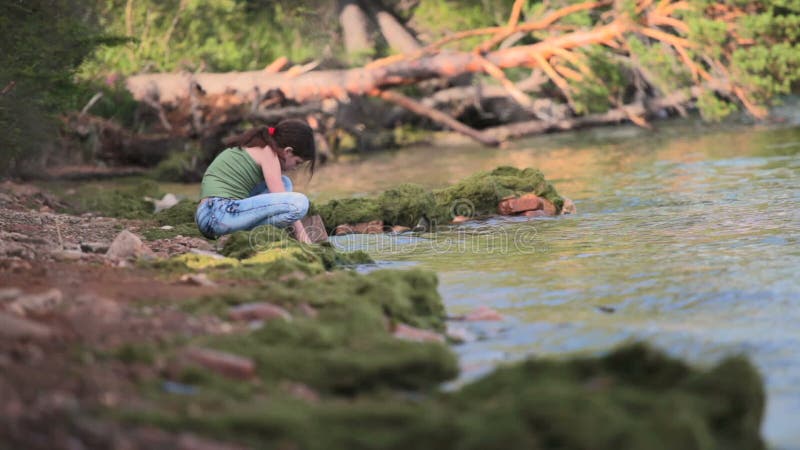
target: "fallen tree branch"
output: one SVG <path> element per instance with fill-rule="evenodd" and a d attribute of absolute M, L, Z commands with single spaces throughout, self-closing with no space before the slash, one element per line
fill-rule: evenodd
<path fill-rule="evenodd" d="M 444 126 L 469 137 L 487 146 L 499 146 L 502 141 L 487 134 L 472 128 L 456 120 L 443 112 L 430 108 L 417 101 L 399 93 L 390 91 L 375 91 L 370 94 L 392 103 L 396 104 L 417 114 L 428 118 Z"/>

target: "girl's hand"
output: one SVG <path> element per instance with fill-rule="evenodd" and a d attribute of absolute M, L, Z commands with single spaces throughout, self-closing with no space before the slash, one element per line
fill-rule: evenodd
<path fill-rule="evenodd" d="M 305 229 L 302 223 L 298 219 L 293 225 L 294 234 L 297 240 L 302 243 L 309 244 L 313 243 L 307 234 Z"/>

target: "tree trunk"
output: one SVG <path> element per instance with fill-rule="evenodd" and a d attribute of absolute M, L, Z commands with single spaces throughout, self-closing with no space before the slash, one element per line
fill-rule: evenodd
<path fill-rule="evenodd" d="M 362 55 L 372 51 L 374 47 L 374 43 L 370 40 L 368 29 L 368 18 L 356 0 L 340 0 L 339 5 L 339 21 L 343 32 L 346 50 L 349 55 Z"/>
<path fill-rule="evenodd" d="M 423 47 L 416 39 L 392 14 L 370 0 L 364 3 L 374 18 L 382 34 L 391 48 L 397 52 L 402 53 L 412 53 L 421 49 Z"/>

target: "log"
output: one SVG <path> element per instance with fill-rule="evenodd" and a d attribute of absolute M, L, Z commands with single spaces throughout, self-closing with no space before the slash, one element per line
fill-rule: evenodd
<path fill-rule="evenodd" d="M 217 73 L 179 74 L 174 73 L 134 75 L 126 80 L 126 86 L 137 101 L 154 91 L 163 103 L 173 103 L 190 95 L 189 88 L 193 81 L 200 85 L 207 95 L 235 92 L 246 101 L 252 101 L 253 93 L 279 89 L 287 99 L 302 103 L 309 100 L 328 98 L 346 99 L 349 95 L 367 95 L 371 91 L 438 77 L 450 77 L 469 72 L 483 72 L 485 64 L 484 59 L 501 69 L 516 67 L 535 67 L 538 58 L 546 59 L 555 54 L 558 49 L 569 49 L 609 41 L 628 31 L 631 25 L 623 21 L 616 21 L 588 31 L 578 31 L 561 35 L 535 44 L 513 47 L 492 52 L 484 56 L 469 52 L 443 52 L 413 60 L 401 60 L 387 65 L 340 70 L 314 71 L 295 77 L 256 71 Z"/>

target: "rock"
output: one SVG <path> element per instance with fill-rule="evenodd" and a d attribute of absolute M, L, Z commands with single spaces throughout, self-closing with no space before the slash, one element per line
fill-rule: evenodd
<path fill-rule="evenodd" d="M 119 259 L 121 260 L 138 258 L 144 256 L 153 256 L 152 250 L 143 243 L 139 237 L 127 230 L 124 230 L 117 235 L 107 251 L 105 256 L 110 259 Z"/>
<path fill-rule="evenodd" d="M 46 326 L 30 320 L 10 315 L 0 312 L 0 337 L 14 339 L 46 339 L 53 335 L 52 330 Z"/>
<path fill-rule="evenodd" d="M 474 310 L 464 316 L 460 317 L 461 320 L 470 322 L 477 321 L 503 321 L 503 316 L 493 309 L 485 306 L 480 306 Z"/>
<path fill-rule="evenodd" d="M 334 235 L 343 235 L 355 233 L 356 234 L 378 234 L 383 233 L 383 220 L 376 220 L 374 221 L 365 222 L 354 224 L 342 224 L 336 227 L 334 231 Z"/>
<path fill-rule="evenodd" d="M 445 340 L 443 336 L 435 332 L 428 330 L 417 328 L 400 323 L 396 324 L 392 333 L 396 338 L 418 342 L 444 342 Z"/>
<path fill-rule="evenodd" d="M 178 204 L 180 200 L 176 195 L 171 193 L 167 193 L 160 199 L 154 199 L 149 197 L 145 197 L 145 200 L 153 202 L 154 206 L 154 214 L 159 212 L 170 208 Z"/>
<path fill-rule="evenodd" d="M 245 380 L 252 378 L 255 374 L 255 364 L 251 359 L 244 357 L 220 351 L 205 348 L 191 347 L 184 352 L 184 356 L 190 361 L 226 377 Z"/>
<path fill-rule="evenodd" d="M 564 197 L 564 201 L 561 212 L 561 215 L 570 214 L 576 214 L 577 212 L 576 206 L 572 200 Z"/>
<path fill-rule="evenodd" d="M 522 216 L 531 217 L 536 217 L 547 216 L 548 214 L 543 210 L 534 210 L 532 211 L 525 211 L 518 215 Z"/>
<path fill-rule="evenodd" d="M 22 291 L 18 288 L 11 287 L 9 288 L 0 288 L 0 303 L 5 302 L 12 301 L 16 299 L 22 295 Z"/>
<path fill-rule="evenodd" d="M 207 256 L 216 259 L 223 259 L 227 258 L 223 255 L 219 253 L 213 251 L 196 248 L 189 249 L 189 253 L 205 256 Z"/>
<path fill-rule="evenodd" d="M 518 197 L 508 197 L 501 200 L 498 205 L 498 213 L 504 215 L 511 215 L 522 212 L 540 209 L 543 207 L 543 199 L 542 199 L 534 194 L 525 194 Z"/>
<path fill-rule="evenodd" d="M 80 247 L 81 251 L 88 253 L 97 253 L 99 254 L 108 252 L 109 247 L 109 243 L 99 242 L 81 242 Z"/>
<path fill-rule="evenodd" d="M 58 288 L 53 288 L 42 293 L 25 295 L 20 297 L 12 304 L 12 308 L 28 313 L 44 313 L 52 310 L 62 303 L 63 299 L 63 294 Z"/>
<path fill-rule="evenodd" d="M 545 199 L 541 199 L 542 201 L 542 210 L 549 216 L 555 216 L 556 214 L 556 208 L 554 204 L 549 201 Z"/>
<path fill-rule="evenodd" d="M 299 310 L 307 317 L 312 318 L 316 318 L 319 314 L 317 309 L 307 303 L 301 303 L 298 307 Z"/>
<path fill-rule="evenodd" d="M 203 273 L 197 274 L 185 274 L 180 277 L 180 281 L 190 284 L 206 287 L 216 287 L 217 285 L 213 280 L 208 279 L 207 275 Z"/>
<path fill-rule="evenodd" d="M 404 226 L 400 225 L 396 225 L 391 228 L 391 232 L 395 234 L 398 234 L 406 232 L 411 231 L 411 228 L 409 227 Z"/>
<path fill-rule="evenodd" d="M 303 400 L 309 403 L 319 403 L 320 397 L 318 393 L 307 385 L 302 383 L 291 382 L 283 383 L 283 388 L 292 396 L 299 399 Z"/>
<path fill-rule="evenodd" d="M 595 308 L 600 312 L 608 314 L 612 314 L 616 312 L 616 308 L 610 306 L 602 305 L 597 305 Z"/>
<path fill-rule="evenodd" d="M 160 229 L 165 230 L 170 230 L 174 229 L 174 227 L 169 225 L 163 225 L 165 226 L 161 226 Z"/>
<path fill-rule="evenodd" d="M 325 228 L 324 223 L 320 215 L 313 215 L 311 216 L 305 216 L 301 221 L 305 229 L 308 236 L 313 243 L 328 242 L 329 237 Z"/>
<path fill-rule="evenodd" d="M 117 302 L 108 298 L 98 296 L 92 293 L 88 293 L 82 295 L 76 299 L 75 304 L 69 312 L 69 316 L 78 329 L 82 321 L 85 321 L 87 317 L 91 317 L 95 321 L 107 324 L 119 322 L 123 317 L 124 313 L 121 305 Z"/>
<path fill-rule="evenodd" d="M 466 329 L 448 324 L 446 332 L 446 337 L 450 340 L 456 343 L 465 343 L 477 341 L 477 337 Z"/>
<path fill-rule="evenodd" d="M 257 303 L 250 303 L 239 305 L 229 309 L 229 318 L 233 320 L 244 321 L 281 319 L 291 321 L 291 314 L 283 308 L 266 302 L 259 302 Z"/>
<path fill-rule="evenodd" d="M 59 251 L 52 252 L 51 255 L 54 259 L 61 261 L 74 261 L 79 260 L 85 255 L 81 251 L 77 250 L 57 250 Z"/>
<path fill-rule="evenodd" d="M 456 224 L 464 223 L 465 222 L 470 220 L 470 218 L 466 216 L 456 215 L 458 216 L 453 217 L 451 223 Z"/>

